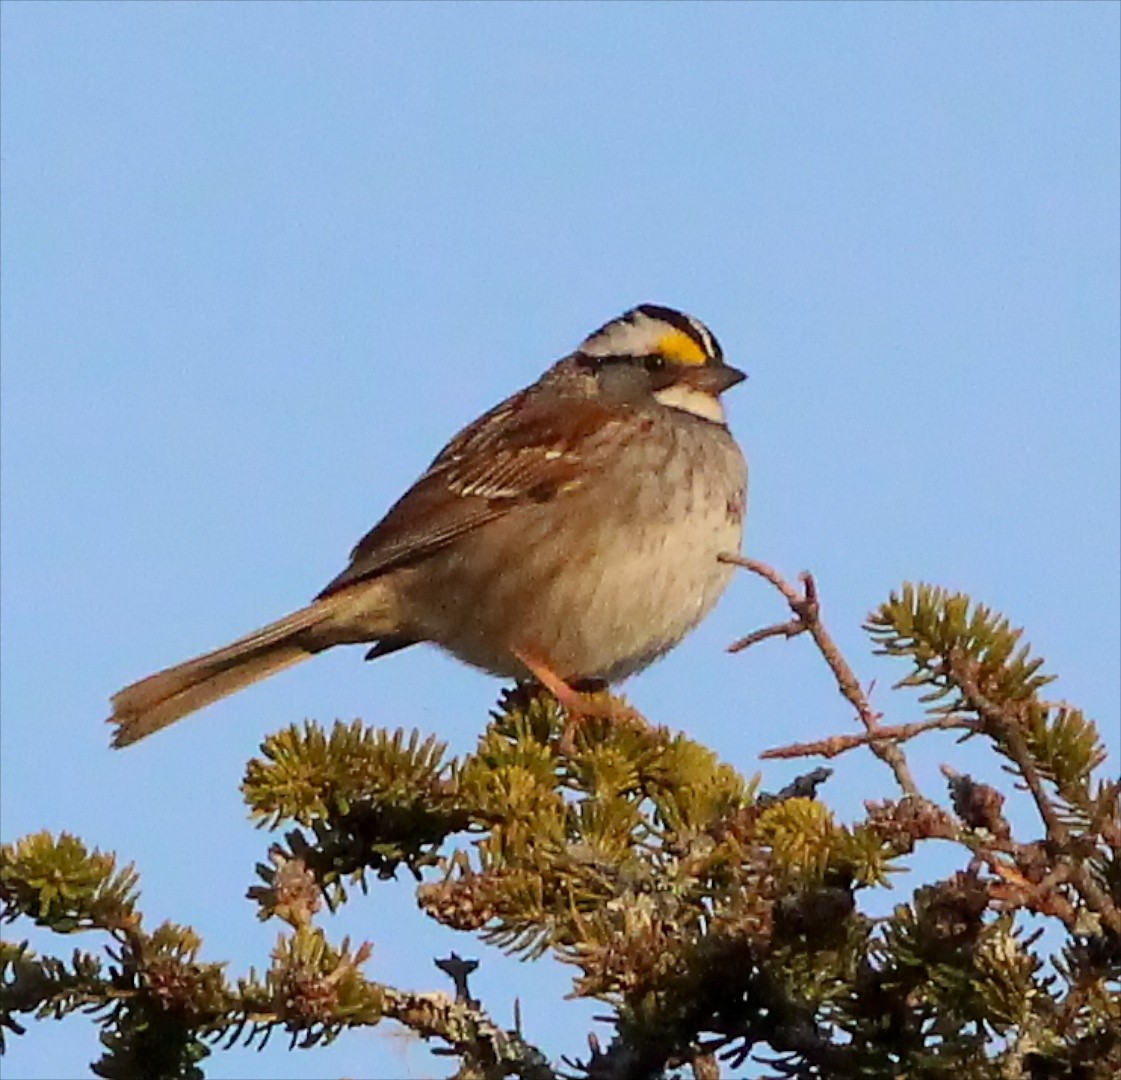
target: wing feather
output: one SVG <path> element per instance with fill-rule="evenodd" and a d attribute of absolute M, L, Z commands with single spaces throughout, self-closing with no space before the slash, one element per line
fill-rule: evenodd
<path fill-rule="evenodd" d="M 621 418 L 617 410 L 585 398 L 559 399 L 532 386 L 502 403 L 456 436 L 440 453 L 427 470 L 353 550 L 349 566 L 320 593 L 321 597 L 401 566 L 417 562 L 479 528 L 522 507 L 548 501 L 580 484 L 597 452 L 598 435 Z"/>

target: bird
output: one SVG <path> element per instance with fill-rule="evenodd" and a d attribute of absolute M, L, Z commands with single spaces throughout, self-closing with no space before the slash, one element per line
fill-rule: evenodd
<path fill-rule="evenodd" d="M 497 676 L 536 680 L 567 709 L 579 713 L 587 690 L 617 683 L 651 664 L 681 641 L 715 607 L 734 570 L 717 556 L 740 550 L 747 498 L 747 463 L 728 427 L 721 396 L 747 376 L 726 362 L 717 338 L 701 321 L 670 307 L 642 303 L 602 326 L 534 381 L 455 434 L 419 478 L 352 550 L 348 565 L 308 605 L 233 642 L 128 685 L 111 698 L 112 745 L 125 747 L 226 696 L 336 645 L 369 644 L 368 660 L 423 642 L 433 643 L 466 663 Z"/>

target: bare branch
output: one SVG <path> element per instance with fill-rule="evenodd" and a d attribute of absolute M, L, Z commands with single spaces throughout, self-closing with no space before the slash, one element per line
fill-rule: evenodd
<path fill-rule="evenodd" d="M 850 702 L 869 735 L 866 741 L 873 753 L 888 765 L 905 793 L 918 798 L 919 792 L 903 753 L 895 743 L 882 741 L 879 713 L 875 712 L 855 675 L 820 619 L 820 608 L 816 584 L 811 574 L 804 572 L 800 575 L 801 594 L 774 569 L 766 564 L 741 555 L 725 553 L 719 556 L 721 561 L 747 569 L 768 581 L 784 596 L 794 615 L 792 622 L 801 628 L 792 632 L 786 630 L 790 623 L 767 628 L 767 632 L 756 632 L 732 646 L 732 650 L 781 634 L 791 637 L 800 632 L 809 632 L 834 676 L 839 692 Z"/>
<path fill-rule="evenodd" d="M 813 742 L 792 744 L 764 751 L 759 756 L 764 759 L 792 758 L 817 755 L 831 758 L 856 747 L 885 742 L 900 743 L 929 731 L 967 728 L 972 726 L 969 720 L 958 716 L 945 716 L 929 720 L 888 727 L 880 727 L 862 734 L 834 736 Z"/>
<path fill-rule="evenodd" d="M 771 637 L 782 636 L 790 638 L 806 631 L 807 627 L 805 623 L 798 619 L 792 619 L 785 622 L 772 625 L 753 632 L 738 640 L 727 647 L 728 653 L 736 653 Z"/>

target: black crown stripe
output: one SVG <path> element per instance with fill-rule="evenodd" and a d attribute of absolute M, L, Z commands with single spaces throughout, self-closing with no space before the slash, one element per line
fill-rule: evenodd
<path fill-rule="evenodd" d="M 706 356 L 712 355 L 717 362 L 723 361 L 723 352 L 715 336 L 708 332 L 708 340 L 699 332 L 693 320 L 678 310 L 655 304 L 642 304 L 628 312 L 626 318 L 633 322 L 635 314 L 640 313 L 648 317 L 665 322 L 686 335 L 697 345 Z"/>

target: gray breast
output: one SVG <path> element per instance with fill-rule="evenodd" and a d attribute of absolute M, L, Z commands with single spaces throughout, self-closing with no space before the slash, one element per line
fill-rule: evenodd
<path fill-rule="evenodd" d="M 614 682 L 642 668 L 671 648 L 709 612 L 727 586 L 732 569 L 716 560 L 719 552 L 740 550 L 747 469 L 738 447 L 725 428 L 694 418 L 666 417 L 653 418 L 655 427 L 627 444 L 595 447 L 596 466 L 587 481 L 543 505 L 526 506 L 486 526 L 427 562 L 411 584 L 417 635 L 441 645 L 465 661 L 500 675 L 526 674 L 511 654 L 516 649 L 531 655 L 563 678 L 601 678 Z"/>

